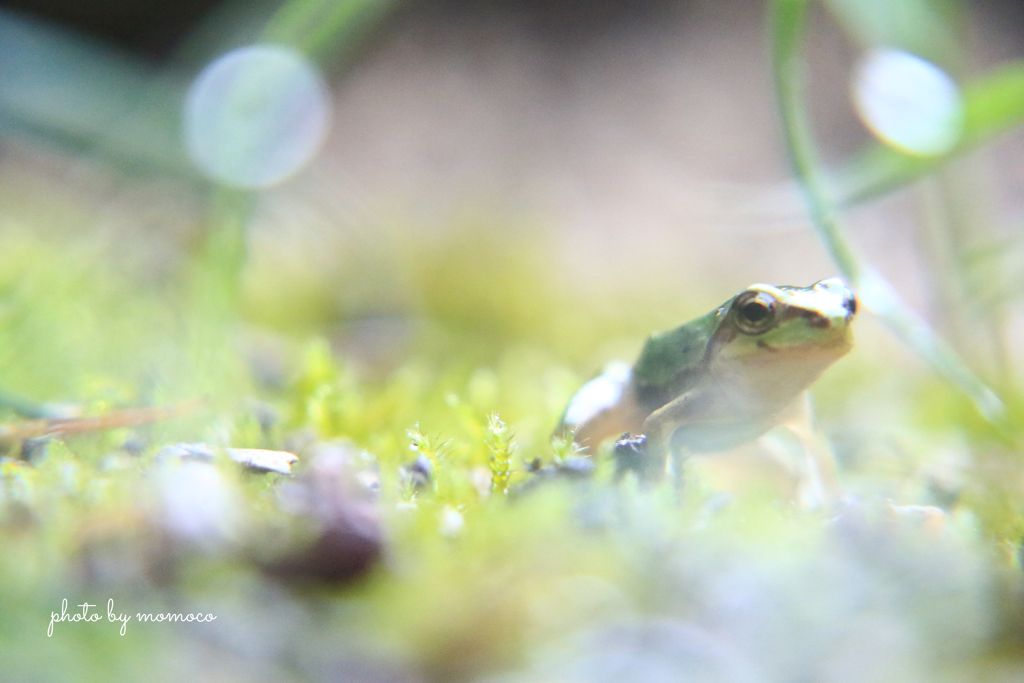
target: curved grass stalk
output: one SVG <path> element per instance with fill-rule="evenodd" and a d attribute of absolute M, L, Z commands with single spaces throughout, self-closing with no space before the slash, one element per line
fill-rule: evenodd
<path fill-rule="evenodd" d="M 880 316 L 890 330 L 939 373 L 968 395 L 981 414 L 994 423 L 1005 415 L 1004 404 L 994 391 L 973 372 L 946 342 L 939 338 L 928 324 L 908 306 L 880 274 L 857 255 L 841 227 L 830 197 L 829 187 L 816 151 L 803 97 L 802 46 L 808 0 L 774 0 L 772 34 L 774 75 L 786 145 L 795 174 L 802 191 L 814 226 L 842 275 L 851 284 L 863 304 Z"/>
<path fill-rule="evenodd" d="M 385 15 L 397 6 L 396 0 L 291 0 L 282 5 L 267 22 L 262 35 L 262 41 L 289 44 L 308 55 L 319 56 L 340 49 L 349 51 L 366 37 Z"/>

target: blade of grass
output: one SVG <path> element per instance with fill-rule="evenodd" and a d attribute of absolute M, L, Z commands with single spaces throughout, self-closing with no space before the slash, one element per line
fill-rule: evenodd
<path fill-rule="evenodd" d="M 940 66 L 944 69 L 961 62 L 961 42 L 958 38 L 958 26 L 963 23 L 961 3 L 954 0 L 824 0 L 831 13 L 843 26 L 848 34 L 855 38 L 861 45 L 883 45 L 909 51 Z"/>
<path fill-rule="evenodd" d="M 991 421 L 997 421 L 1005 414 L 1002 401 L 919 316 L 908 307 L 884 278 L 855 253 L 839 223 L 815 147 L 803 96 L 802 45 L 808 0 L 774 0 L 772 33 L 774 74 L 784 135 L 792 167 L 802 190 L 814 226 L 844 278 L 852 285 L 864 305 L 879 315 L 892 332 L 909 346 L 920 357 L 970 397 L 981 414 Z"/>
<path fill-rule="evenodd" d="M 1024 63 L 1018 62 L 1003 67 L 966 86 L 962 92 L 965 110 L 964 132 L 959 144 L 949 154 L 935 157 L 917 157 L 905 154 L 881 144 L 872 145 L 838 171 L 830 184 L 830 198 L 834 204 L 842 206 L 860 202 L 896 189 L 932 171 L 951 156 L 962 153 L 991 140 L 998 135 L 1024 123 Z"/>
<path fill-rule="evenodd" d="M 398 4 L 395 0 L 292 0 L 283 4 L 267 23 L 262 36 L 263 41 L 289 44 L 311 56 L 323 58 L 324 54 L 338 49 L 349 50 L 377 25 L 382 17 Z"/>

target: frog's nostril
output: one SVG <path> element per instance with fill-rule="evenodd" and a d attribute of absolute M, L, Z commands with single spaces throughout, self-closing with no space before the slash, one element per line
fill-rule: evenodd
<path fill-rule="evenodd" d="M 855 296 L 851 291 L 847 290 L 843 303 L 844 308 L 847 310 L 850 316 L 855 315 L 857 310 L 857 301 Z"/>

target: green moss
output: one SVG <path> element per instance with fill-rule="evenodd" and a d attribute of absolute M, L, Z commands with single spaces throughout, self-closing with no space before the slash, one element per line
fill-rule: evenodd
<path fill-rule="evenodd" d="M 834 647 L 872 649 L 870 638 L 847 625 L 879 619 L 924 640 L 922 649 L 891 655 L 908 666 L 939 669 L 949 663 L 932 632 L 949 611 L 969 615 L 952 635 L 970 657 L 983 658 L 994 618 L 984 607 L 993 567 L 1007 565 L 1022 533 L 1023 495 L 1014 439 L 992 439 L 967 406 L 920 380 L 906 381 L 906 413 L 930 440 L 898 466 L 866 456 L 849 476 L 905 481 L 902 491 L 926 491 L 928 448 L 948 437 L 974 457 L 944 537 L 930 541 L 871 502 L 855 506 L 837 521 L 793 509 L 783 495 L 730 499 L 694 476 L 681 501 L 668 486 L 645 492 L 632 479 L 614 485 L 612 462 L 602 454 L 589 481 L 529 472 L 530 467 L 563 464 L 578 453 L 573 443 L 550 435 L 569 396 L 604 359 L 595 356 L 601 334 L 626 335 L 638 319 L 567 324 L 573 304 L 542 266 L 523 267 L 486 239 L 463 251 L 449 244 L 419 245 L 413 279 L 423 301 L 390 315 L 412 324 L 369 326 L 358 344 L 339 335 L 360 308 L 335 307 L 292 327 L 288 321 L 192 320 L 187 296 L 129 286 L 97 257 L 67 272 L 67 248 L 22 234 L 14 239 L 17 267 L 3 294 L 5 370 L 13 388 L 37 398 L 74 401 L 93 414 L 152 399 L 189 398 L 214 383 L 211 402 L 190 416 L 143 428 L 52 440 L 27 463 L 12 444 L 0 468 L 0 661 L 22 681 L 42 677 L 89 681 L 107 664 L 113 680 L 125 680 L 198 647 L 206 659 L 181 666 L 189 675 L 213 665 L 237 672 L 241 655 L 228 643 L 252 638 L 266 668 L 300 680 L 323 680 L 316 671 L 397 667 L 423 680 L 464 680 L 519 670 L 550 679 L 571 675 L 546 666 L 585 666 L 603 650 L 585 639 L 608 629 L 656 629 L 683 622 L 697 629 L 724 628 L 763 666 L 795 676 L 791 657 L 818 661 L 797 639 L 830 632 Z M 383 556 L 369 573 L 338 586 L 272 579 L 262 568 L 281 553 L 314 542 L 323 527 L 294 498 L 316 467 L 311 443 L 342 448 L 352 471 L 379 479 L 380 490 L 362 513 L 380 527 Z M 218 445 L 297 449 L 302 457 L 292 476 L 246 474 L 229 462 L 216 462 L 204 494 L 178 504 L 197 515 L 193 531 L 173 531 L 167 519 L 176 473 L 154 457 L 162 446 L 178 441 L 205 441 Z M 218 613 L 216 629 L 133 623 L 122 638 L 110 624 L 60 624 L 54 638 L 44 636 L 49 617 L 66 596 L 74 604 L 114 599 L 132 612 L 203 610 Z M 862 422 L 873 364 L 863 362 L 820 394 L 832 433 L 860 429 L 860 439 L 844 448 L 874 453 L 892 437 L 891 425 Z M 741 636 L 767 625 L 793 636 L 762 652 Z M 367 361 L 362 346 L 386 345 L 397 328 L 409 336 L 383 360 Z M 242 351 L 270 327 L 271 355 L 246 365 Z M 430 478 L 417 487 L 406 473 L 418 455 L 430 462 Z M 257 308 L 260 270 L 250 271 L 242 311 Z M 84 307 L 117 320 L 109 327 L 64 312 Z M 460 270 L 472 251 L 493 249 L 485 268 Z M 356 495 L 344 485 L 318 493 L 334 506 Z M 621 655 L 636 667 L 665 655 L 640 650 Z M 121 448 L 129 438 L 142 445 L 141 456 Z M 274 281 L 282 300 L 291 295 L 284 282 Z M 576 340 L 591 349 L 565 352 Z M 270 361 L 277 381 L 260 368 Z"/>

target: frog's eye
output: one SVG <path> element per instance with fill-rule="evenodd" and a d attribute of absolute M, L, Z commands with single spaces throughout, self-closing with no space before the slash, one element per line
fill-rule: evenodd
<path fill-rule="evenodd" d="M 772 328 L 775 322 L 777 307 L 777 302 L 775 298 L 766 292 L 754 291 L 749 291 L 737 297 L 732 308 L 735 314 L 736 325 L 742 333 L 750 335 L 757 335 L 765 332 Z"/>

